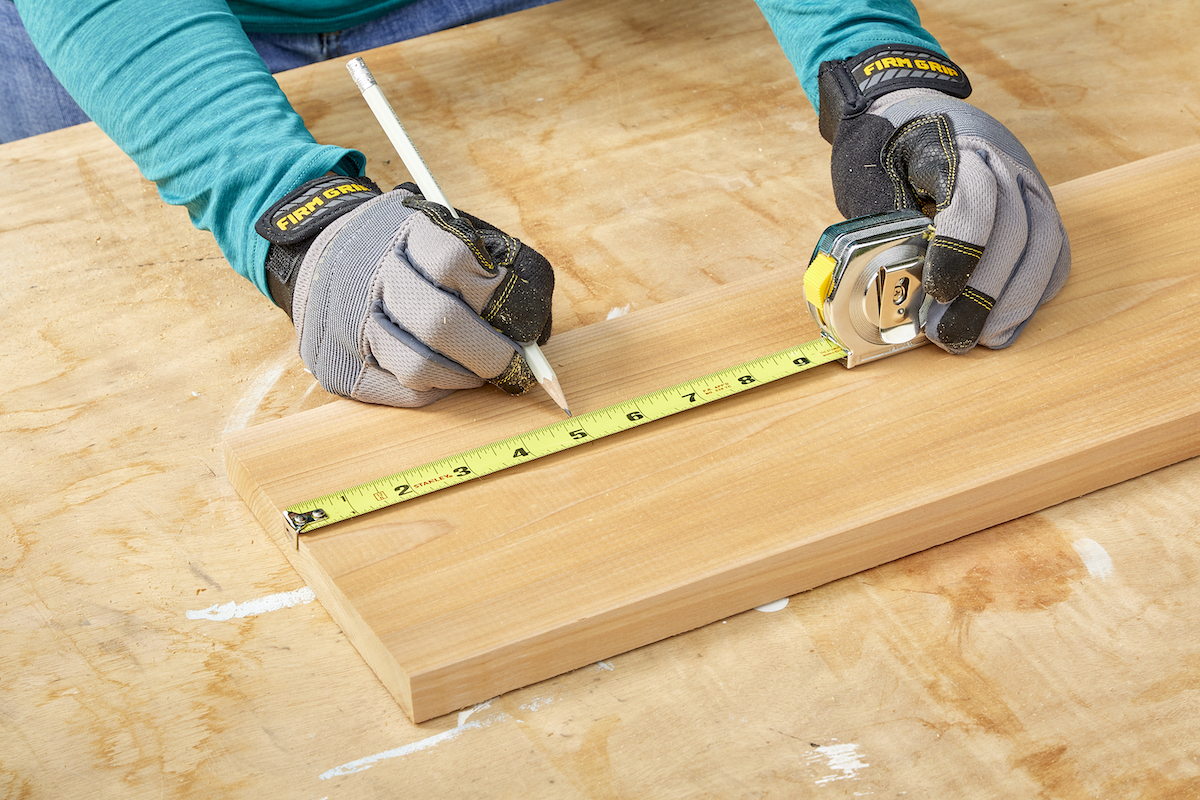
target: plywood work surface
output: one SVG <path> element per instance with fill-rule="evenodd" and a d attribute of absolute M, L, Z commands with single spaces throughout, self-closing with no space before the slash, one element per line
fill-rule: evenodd
<path fill-rule="evenodd" d="M 232 488 L 221 450 L 226 434 L 333 403 L 301 368 L 290 323 L 227 266 L 208 235 L 194 230 L 94 125 L 0 146 L 0 367 L 0 797 L 43 798 L 578 798 L 927 797 L 1168 798 L 1200 796 L 1200 534 L 1200 460 L 1193 459 L 799 594 L 776 613 L 749 611 L 515 691 L 479 708 L 414 725 Z M 538 245 L 556 263 L 555 336 L 605 320 L 794 267 L 835 214 L 816 118 L 752 2 L 566 1 L 365 54 L 437 176 L 454 201 Z M 932 0 L 919 3 L 923 22 L 973 79 L 973 101 L 1005 122 L 1029 148 L 1052 186 L 1200 141 L 1200 85 L 1177 66 L 1200 32 L 1200 4 L 1175 0 L 1146 5 L 1103 0 L 994 6 Z M 408 178 L 337 59 L 277 76 L 318 140 L 360 147 L 381 184 Z M 1118 205 L 1112 219 L 1151 218 L 1176 197 Z"/>
<path fill-rule="evenodd" d="M 1055 193 L 1074 243 L 1075 273 L 1068 289 L 1038 315 L 1013 349 L 954 358 L 932 347 L 859 368 L 826 367 L 620 435 L 304 536 L 295 551 L 281 518 L 287 506 L 554 422 L 555 408 L 545 397 L 507 398 L 496 392 L 461 393 L 436 410 L 406 411 L 343 401 L 231 435 L 226 463 L 235 487 L 398 698 L 418 722 L 454 710 L 1153 470 L 1200 454 L 1200 284 L 1195 281 L 1196 244 L 1186 241 L 1200 217 L 1200 147 L 1062 185 Z M 804 319 L 799 265 L 565 334 L 547 348 L 577 411 L 587 411 L 660 389 L 815 337 L 815 327 Z M 1151 218 L 1122 213 L 1122 206 L 1146 207 L 1157 198 L 1172 198 Z"/>

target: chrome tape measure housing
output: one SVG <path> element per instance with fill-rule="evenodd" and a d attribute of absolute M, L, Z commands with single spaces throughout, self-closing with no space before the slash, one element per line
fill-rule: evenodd
<path fill-rule="evenodd" d="M 843 363 L 849 368 L 925 344 L 924 325 L 929 302 L 921 283 L 926 249 L 933 230 L 931 221 L 918 211 L 902 210 L 848 220 L 829 227 L 820 238 L 805 276 L 805 295 L 809 311 L 825 335 L 847 351 Z"/>

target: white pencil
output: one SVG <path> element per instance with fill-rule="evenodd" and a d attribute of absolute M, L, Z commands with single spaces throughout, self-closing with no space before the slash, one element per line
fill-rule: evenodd
<path fill-rule="evenodd" d="M 420 155 L 392 107 L 373 77 L 362 58 L 354 58 L 345 66 L 420 190 L 427 199 L 442 205 L 457 219 L 458 214 L 443 192 Z M 535 341 L 519 343 L 524 352 L 525 359 L 538 382 L 569 417 L 571 413 L 555 372 Z"/>

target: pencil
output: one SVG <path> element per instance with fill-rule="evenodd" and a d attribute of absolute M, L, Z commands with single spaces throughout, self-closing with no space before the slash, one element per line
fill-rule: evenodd
<path fill-rule="evenodd" d="M 394 110 L 361 57 L 356 57 L 348 62 L 346 66 L 352 78 L 423 195 L 428 199 L 444 206 L 457 219 L 458 214 L 429 170 L 403 126 Z M 517 342 L 523 351 L 525 359 L 539 384 L 568 416 L 572 414 L 555 372 L 536 342 Z"/>

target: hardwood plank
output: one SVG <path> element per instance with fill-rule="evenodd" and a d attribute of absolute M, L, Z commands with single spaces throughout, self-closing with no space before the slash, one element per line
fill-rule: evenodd
<path fill-rule="evenodd" d="M 459 728 L 454 714 L 414 726 L 317 602 L 220 622 L 191 615 L 301 588 L 301 579 L 232 491 L 220 458 L 222 431 L 329 403 L 295 356 L 292 326 L 226 265 L 208 235 L 191 229 L 183 209 L 168 206 L 94 125 L 0 146 L 5 313 L 0 316 L 7 379 L 0 389 L 0 447 L 8 459 L 0 526 L 4 724 L 0 726 L 0 797 L 249 798 L 296 796 L 519 798 L 814 796 L 962 797 L 964 785 L 990 797 L 1200 797 L 1195 734 L 1200 692 L 1200 459 L 1193 459 L 798 595 L 779 613 L 748 612 L 502 696 Z M 692 58 L 721 65 L 701 77 L 745 82 L 709 94 L 738 117 L 676 117 L 680 138 L 655 143 L 693 171 L 673 179 L 668 159 L 627 157 L 610 135 L 586 176 L 610 181 L 630 200 L 631 214 L 601 218 L 585 214 L 594 200 L 546 174 L 569 176 L 595 113 L 641 142 L 650 112 L 615 65 L 644 66 L 617 36 L 598 43 L 580 2 L 563 2 L 387 48 L 372 56 L 418 87 L 427 67 L 457 61 L 461 86 L 496 62 L 508 42 L 540 60 L 557 51 L 605 72 L 609 95 L 549 91 L 583 72 L 521 63 L 483 91 L 392 95 L 427 157 L 457 201 L 555 251 L 562 290 L 554 312 L 565 328 L 603 319 L 612 307 L 660 302 L 801 257 L 833 210 L 816 122 L 766 31 L 745 24 L 758 13 L 751 3 L 592 3 L 593 15 L 631 20 L 626 41 L 647 42 L 664 18 L 690 25 L 672 44 L 653 40 L 645 49 L 690 80 Z M 921 19 L 971 74 L 977 103 L 1013 127 L 1053 184 L 1197 141 L 1200 82 L 1161 80 L 1200 29 L 1200 5 L 1174 0 L 1148 6 L 1084 0 L 1069 7 L 1018 1 L 1004 25 L 991 6 L 924 0 Z M 405 177 L 336 60 L 277 76 L 322 141 L 363 145 L 381 181 Z M 733 183 L 721 246 L 679 258 L 679 245 L 709 235 L 714 219 L 688 215 L 699 173 L 753 181 Z M 504 129 L 496 107 L 525 82 L 547 99 Z M 517 148 L 526 136 L 546 144 L 521 158 L 485 160 L 481 140 Z M 830 744 L 870 765 L 851 774 L 830 768 Z M 713 167 L 714 145 L 726 137 L 743 152 Z M 323 779 L 327 770 L 377 754 L 367 769 Z M 728 260 L 748 243 L 772 258 Z M 767 168 L 744 169 L 761 146 Z M 1109 560 L 1097 569 L 1080 545 Z"/>
<path fill-rule="evenodd" d="M 425 719 L 1148 472 L 1200 452 L 1200 363 L 1191 229 L 1196 220 L 1200 149 L 1193 148 L 1067 184 L 1056 192 L 1075 247 L 1076 271 L 1067 288 L 1008 351 L 955 358 L 931 347 L 856 370 L 826 367 L 600 442 L 303 537 L 298 553 L 287 544 L 280 515 L 285 505 L 533 427 L 554 417 L 548 400 L 502 397 L 492 391 L 461 393 L 433 410 L 405 411 L 338 403 L 256 427 L 228 439 L 229 471 L 235 486 L 413 719 Z M 800 264 L 774 273 L 565 334 L 546 348 L 575 404 L 589 410 L 813 337 L 799 300 Z M 1150 217 L 1128 213 L 1165 196 L 1173 199 Z"/>

